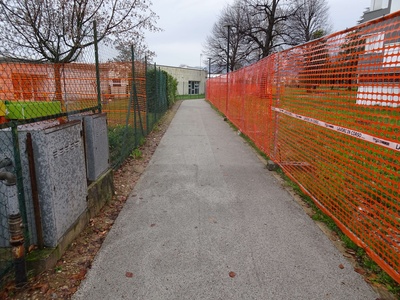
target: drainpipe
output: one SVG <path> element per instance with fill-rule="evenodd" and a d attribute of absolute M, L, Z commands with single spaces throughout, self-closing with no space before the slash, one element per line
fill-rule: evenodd
<path fill-rule="evenodd" d="M 9 215 L 8 224 L 9 224 L 10 240 L 10 244 L 12 247 L 12 253 L 14 261 L 15 273 L 15 281 L 17 287 L 21 287 L 27 283 L 27 276 L 25 258 L 24 236 L 22 228 L 23 227 L 22 220 L 20 213 L 18 213 L 13 215 Z"/>
<path fill-rule="evenodd" d="M 10 237 L 10 244 L 12 247 L 12 253 L 14 261 L 16 286 L 19 287 L 23 286 L 27 281 L 27 276 L 25 258 L 24 236 L 22 228 L 23 228 L 23 224 L 21 216 L 19 212 L 18 206 L 10 202 L 8 222 Z M 18 199 L 18 192 L 16 186 L 17 180 L 16 176 L 12 173 L 7 171 L 0 171 L 0 181 L 4 181 L 4 183 L 7 187 L 7 193 L 8 199 Z M 0 167 L 9 167 L 13 165 L 10 159 L 5 159 L 0 162 Z M 14 201 L 17 203 L 19 201 Z"/>

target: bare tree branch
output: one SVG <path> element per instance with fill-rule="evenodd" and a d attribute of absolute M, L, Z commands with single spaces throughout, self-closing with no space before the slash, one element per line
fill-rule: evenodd
<path fill-rule="evenodd" d="M 159 31 L 155 24 L 157 17 L 148 7 L 152 4 L 146 0 L 7 0 L 0 0 L 0 55 L 7 58 L 31 61 L 47 61 L 57 63 L 64 63 L 77 60 L 84 49 L 94 44 L 93 21 L 97 21 L 98 35 L 97 42 L 115 39 L 126 40 L 128 45 L 132 40 L 131 36 L 138 40 L 143 36 L 143 30 Z"/>
<path fill-rule="evenodd" d="M 240 68 L 258 60 L 255 54 L 255 43 L 247 38 L 243 25 L 245 25 L 246 11 L 242 1 L 236 1 L 233 5 L 225 7 L 218 20 L 214 25 L 210 36 L 208 36 L 204 45 L 205 50 L 203 52 L 204 55 L 212 60 L 213 73 L 219 73 L 225 71 L 226 69 L 228 55 L 227 51 L 228 37 L 228 27 L 230 31 L 229 60 L 230 71 L 232 71 Z"/>
<path fill-rule="evenodd" d="M 298 10 L 289 20 L 290 33 L 289 37 L 288 44 L 293 45 L 304 43 L 327 34 L 332 30 L 332 26 L 329 20 L 329 7 L 326 0 L 294 0 Z"/>

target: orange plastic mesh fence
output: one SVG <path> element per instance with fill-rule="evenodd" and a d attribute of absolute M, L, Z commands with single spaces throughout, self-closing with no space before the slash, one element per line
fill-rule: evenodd
<path fill-rule="evenodd" d="M 74 63 L 68 64 L 41 64 L 10 62 L 2 62 L 0 65 L 0 100 L 14 103 L 58 101 L 63 111 L 67 111 L 84 108 L 89 108 L 97 105 L 96 76 L 95 64 Z M 45 116 L 55 111 L 36 111 L 33 116 Z M 7 116 L 6 112 L 2 110 L 1 114 Z M 42 105 L 41 108 L 46 110 L 46 106 Z"/>
<path fill-rule="evenodd" d="M 208 80 L 206 98 L 218 108 L 236 126 L 273 160 L 310 195 L 321 209 L 333 218 L 338 225 L 355 243 L 364 248 L 371 257 L 389 274 L 400 283 L 400 123 L 400 12 L 352 28 L 270 56 L 255 64 L 232 73 Z"/>
<path fill-rule="evenodd" d="M 96 75 L 96 67 L 94 63 L 72 63 L 64 64 L 4 62 L 0 64 L 0 124 L 12 119 L 45 117 L 54 115 L 58 113 L 79 111 L 99 108 Z M 130 62 L 124 63 L 113 62 L 100 64 L 99 68 L 100 74 L 100 82 L 101 102 L 104 111 L 109 113 L 108 119 L 111 124 L 125 124 L 131 90 L 132 76 L 132 66 Z M 146 108 L 146 96 L 145 63 L 135 62 L 135 79 L 140 110 L 145 114 Z M 6 109 L 6 104 L 20 104 L 24 106 L 40 102 L 52 102 L 59 107 L 42 105 L 32 106 L 32 115 L 22 115 Z"/>
<path fill-rule="evenodd" d="M 131 62 L 113 62 L 109 63 L 100 64 L 100 68 L 102 92 L 102 108 L 107 114 L 109 125 L 124 125 L 126 121 L 126 117 L 129 108 L 132 114 L 134 107 L 134 99 L 130 98 L 132 90 L 132 66 Z M 136 61 L 134 65 L 135 81 L 138 108 L 136 108 L 140 113 L 143 121 L 146 117 L 146 67 L 145 63 Z M 134 127 L 135 118 L 130 118 L 128 123 Z M 146 126 L 144 120 L 142 125 Z M 129 106 L 129 102 L 131 102 L 130 109 Z"/>

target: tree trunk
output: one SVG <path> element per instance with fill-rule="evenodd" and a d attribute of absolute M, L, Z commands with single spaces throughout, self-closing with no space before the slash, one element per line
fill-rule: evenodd
<path fill-rule="evenodd" d="M 65 112 L 66 110 L 65 104 L 63 99 L 62 92 L 61 72 L 61 70 L 62 64 L 58 63 L 55 63 L 54 66 L 54 70 L 55 90 L 55 96 L 54 100 L 56 101 L 60 101 L 62 111 Z"/>

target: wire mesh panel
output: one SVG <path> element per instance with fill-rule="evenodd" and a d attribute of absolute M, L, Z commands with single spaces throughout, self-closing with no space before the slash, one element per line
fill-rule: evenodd
<path fill-rule="evenodd" d="M 147 94 L 148 98 L 147 109 L 147 119 L 149 130 L 151 130 L 168 108 L 168 104 L 166 90 L 166 76 L 164 72 L 159 69 L 156 65 L 148 65 L 147 68 Z"/>
<path fill-rule="evenodd" d="M 26 250 L 32 245 L 40 247 L 55 247 L 65 232 L 86 209 L 87 181 L 92 181 L 107 168 L 108 158 L 98 159 L 95 155 L 110 155 L 110 165 L 116 169 L 142 142 L 144 138 L 158 122 L 168 108 L 165 74 L 155 67 L 149 68 L 146 62 L 134 59 L 134 52 L 131 60 L 121 61 L 114 59 L 112 54 L 105 51 L 103 59 L 98 55 L 97 43 L 92 47 L 85 48 L 79 58 L 72 62 L 66 63 L 34 62 L 29 54 L 15 53 L 12 59 L 3 58 L 0 62 L 0 278 L 3 278 L 13 265 L 13 260 L 9 221 L 9 217 L 19 213 L 22 218 Z M 87 141 L 88 133 L 97 138 L 98 132 L 84 132 L 85 120 L 92 116 L 91 122 L 104 123 L 105 114 L 107 119 L 107 130 L 101 129 L 101 135 L 106 131 L 109 144 L 109 151 L 85 152 L 83 140 Z M 100 168 L 96 165 L 91 178 L 86 176 L 90 164 L 85 164 L 85 159 L 105 163 Z M 18 60 L 18 55 L 26 59 Z"/>
<path fill-rule="evenodd" d="M 0 278 L 5 275 L 12 266 L 12 254 L 11 247 L 9 247 L 10 234 L 8 228 L 8 221 L 10 213 L 12 213 L 12 207 L 9 205 L 18 205 L 18 200 L 16 196 L 16 185 L 10 185 L 9 176 L 14 173 L 12 150 L 12 143 L 11 134 L 0 135 L 0 143 L 2 150 L 0 153 L 0 176 L 2 179 L 0 182 Z M 6 171 L 8 175 L 6 179 Z M 6 149 L 5 145 L 8 145 Z"/>
<path fill-rule="evenodd" d="M 386 17 L 349 29 L 273 55 L 253 65 L 229 74 L 208 80 L 206 97 L 261 149 L 281 166 L 286 173 L 300 185 L 355 243 L 364 248 L 375 261 L 396 280 L 400 283 L 400 196 L 399 192 L 400 124 L 399 110 L 400 66 L 400 12 Z"/>
<path fill-rule="evenodd" d="M 168 106 L 166 95 L 166 82 L 165 75 L 154 66 L 148 66 L 145 62 L 135 61 L 135 63 L 127 62 L 111 62 L 100 64 L 102 91 L 102 110 L 107 113 L 111 159 L 111 163 L 115 167 L 121 164 L 143 140 L 167 110 Z"/>
<path fill-rule="evenodd" d="M 65 231 L 85 209 L 86 201 L 86 180 L 80 180 L 78 185 L 72 184 L 73 180 L 59 181 L 52 171 L 59 170 L 63 174 L 68 174 L 68 166 L 75 164 L 70 162 L 64 165 L 64 158 L 71 154 L 75 162 L 79 161 L 77 156 L 70 153 L 82 153 L 83 145 L 79 144 L 81 127 L 77 127 L 75 140 L 59 140 L 63 135 L 50 128 L 63 128 L 62 132 L 67 132 L 68 115 L 90 111 L 95 111 L 99 109 L 96 80 L 96 68 L 93 49 L 87 48 L 80 62 L 75 62 L 59 64 L 46 62 L 31 62 L 24 60 L 3 58 L 0 62 L 0 225 L 0 277 L 4 276 L 13 264 L 12 248 L 9 221 L 14 215 L 21 215 L 26 249 L 31 245 L 54 246 Z M 69 197 L 60 197 L 61 203 L 68 213 L 75 214 L 69 221 L 62 212 L 55 222 L 53 228 L 48 229 L 46 225 L 50 222 L 51 211 L 56 214 L 62 211 L 61 207 L 50 208 L 47 204 L 52 205 L 54 198 L 46 197 L 46 190 L 53 190 L 60 192 L 68 190 Z M 55 165 L 48 165 L 48 169 L 42 170 L 43 163 L 50 160 L 44 159 L 47 154 Z M 54 182 L 54 188 L 51 184 L 43 188 L 43 182 Z M 82 166 L 80 174 L 85 178 L 85 165 Z M 50 131 L 54 132 L 54 140 L 49 141 Z M 47 237 L 55 233 L 52 243 Z M 39 180 L 33 183 L 33 173 Z M 15 178 L 15 182 L 10 184 L 10 176 Z M 15 53 L 14 57 L 23 56 L 23 53 Z M 41 201 L 40 206 L 35 203 L 35 198 Z M 70 178 L 77 178 L 75 170 L 69 170 L 76 175 Z M 38 228 L 38 222 L 44 226 Z M 42 136 L 46 141 L 41 142 Z M 43 134 L 39 138 L 38 133 Z"/>

